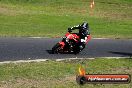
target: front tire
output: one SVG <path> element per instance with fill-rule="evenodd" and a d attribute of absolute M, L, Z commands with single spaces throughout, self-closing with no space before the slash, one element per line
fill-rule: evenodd
<path fill-rule="evenodd" d="M 74 53 L 77 54 L 78 54 L 85 48 L 85 44 L 80 44 L 76 45 L 76 46 L 74 50 Z"/>
<path fill-rule="evenodd" d="M 74 53 L 75 55 L 80 53 L 80 51 L 78 47 L 75 49 L 74 48 Z"/>
<path fill-rule="evenodd" d="M 58 54 L 61 49 L 61 46 L 58 42 L 52 49 L 52 53 L 54 54 Z"/>
<path fill-rule="evenodd" d="M 80 53 L 80 51 L 79 44 L 78 44 L 76 45 L 75 45 L 73 50 L 75 55 Z"/>

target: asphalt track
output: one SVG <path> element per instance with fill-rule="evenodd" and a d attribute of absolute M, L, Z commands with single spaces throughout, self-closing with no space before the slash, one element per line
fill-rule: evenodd
<path fill-rule="evenodd" d="M 93 39 L 91 40 L 83 51 L 77 55 L 71 54 L 51 54 L 51 49 L 53 46 L 55 44 L 62 39 L 58 38 L 0 38 L 0 61 L 13 61 L 18 60 L 41 59 L 58 59 L 75 58 L 87 58 L 104 57 L 131 57 L 132 55 L 132 40 L 123 40 L 117 39 L 119 40 L 111 39 Z"/>

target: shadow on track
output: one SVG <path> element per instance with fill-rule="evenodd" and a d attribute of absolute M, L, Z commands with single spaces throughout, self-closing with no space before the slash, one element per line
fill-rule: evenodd
<path fill-rule="evenodd" d="M 109 51 L 109 53 L 122 55 L 125 56 L 130 56 L 128 57 L 132 58 L 132 53 L 124 52 L 117 52 Z"/>
<path fill-rule="evenodd" d="M 49 54 L 53 54 L 52 51 L 53 50 L 46 50 Z"/>
<path fill-rule="evenodd" d="M 75 54 L 72 52 L 60 52 L 62 53 L 58 53 L 61 54 Z M 45 51 L 49 54 L 53 54 L 52 51 L 53 50 L 47 50 Z"/>

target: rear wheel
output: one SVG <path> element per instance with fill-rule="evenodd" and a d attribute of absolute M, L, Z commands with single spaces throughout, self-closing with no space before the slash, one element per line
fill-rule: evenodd
<path fill-rule="evenodd" d="M 52 49 L 52 53 L 54 54 L 58 54 L 61 49 L 61 46 L 58 42 Z"/>

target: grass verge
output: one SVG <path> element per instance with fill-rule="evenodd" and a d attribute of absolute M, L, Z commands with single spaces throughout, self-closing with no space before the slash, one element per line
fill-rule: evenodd
<path fill-rule="evenodd" d="M 91 34 L 95 37 L 119 38 L 132 38 L 132 25 L 132 4 L 131 6 L 132 2 L 131 0 L 95 0 L 95 2 L 94 15 L 90 16 L 90 10 L 89 6 L 90 4 L 90 0 L 40 0 L 0 0 L 0 36 L 3 37 L 9 36 L 10 37 L 29 37 L 33 36 L 37 37 L 50 37 L 63 36 L 67 30 L 67 28 L 81 23 L 84 21 L 88 21 L 90 25 L 91 29 Z"/>
<path fill-rule="evenodd" d="M 106 59 L 96 58 L 98 59 L 90 60 L 69 60 L 57 62 L 53 61 L 39 62 L 40 63 L 35 62 L 25 63 L 20 63 L 12 64 L 14 63 L 6 64 L 0 64 L 0 87 L 3 88 L 56 88 L 54 87 L 61 88 L 80 88 L 80 87 L 77 83 L 76 84 L 75 78 L 78 71 L 78 68 L 81 62 L 83 61 L 86 65 L 87 68 L 86 69 L 87 73 L 94 74 L 128 74 L 132 75 L 132 59 Z M 132 84 L 132 83 L 128 84 L 87 84 L 81 87 L 82 88 L 87 88 L 85 87 L 94 88 L 131 88 Z"/>

